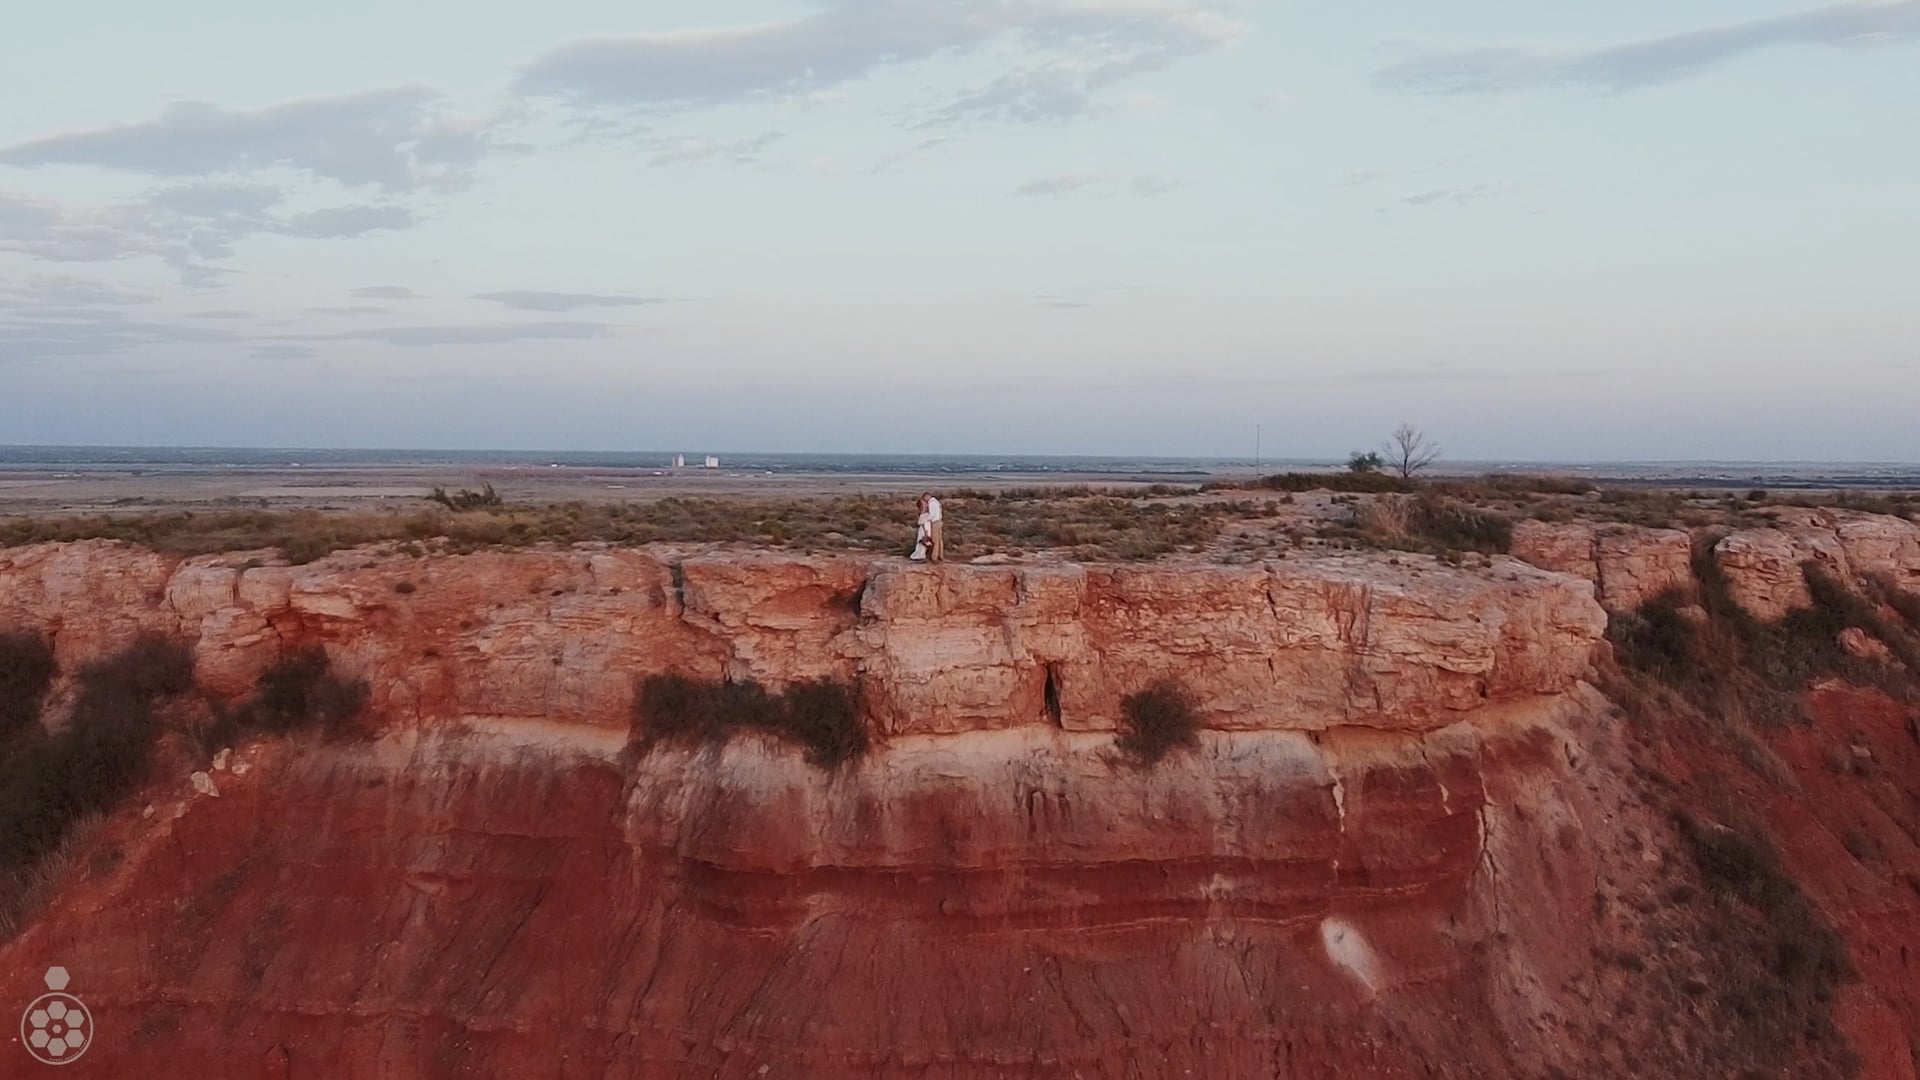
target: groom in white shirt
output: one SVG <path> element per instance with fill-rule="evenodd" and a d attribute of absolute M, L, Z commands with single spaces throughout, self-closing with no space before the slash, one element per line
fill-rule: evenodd
<path fill-rule="evenodd" d="M 922 495 L 923 515 L 928 524 L 929 534 L 929 560 L 935 562 L 944 561 L 943 515 L 940 501 L 929 492 Z"/>

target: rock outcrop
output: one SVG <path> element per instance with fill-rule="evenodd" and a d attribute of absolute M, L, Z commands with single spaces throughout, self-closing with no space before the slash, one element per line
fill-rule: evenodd
<path fill-rule="evenodd" d="M 1682 530 L 1577 522 L 1557 523 L 1529 520 L 1515 524 L 1512 549 L 1514 556 L 1536 566 L 1581 577 L 1595 584 L 1600 604 L 1610 612 L 1631 612 L 1665 591 L 1688 588 L 1692 580 L 1690 535 Z"/>
<path fill-rule="evenodd" d="M 1778 527 L 1735 532 L 1721 540 L 1714 550 L 1734 599 L 1756 617 L 1772 621 L 1811 603 L 1803 569 L 1808 564 L 1822 566 L 1844 581 L 1880 576 L 1901 588 L 1920 593 L 1920 525 L 1888 516 L 1829 510 L 1791 509 L 1777 514 Z"/>
<path fill-rule="evenodd" d="M 1488 570 L 1456 570 L 1426 559 L 1396 565 L 1356 556 L 1280 560 L 1265 566 L 916 566 L 897 559 L 641 550 L 528 551 L 414 559 L 351 551 L 299 567 L 264 565 L 244 554 L 176 560 L 102 541 L 0 551 L 0 623 L 47 628 L 65 668 L 105 655 L 145 630 L 193 643 L 200 679 L 212 692 L 239 697 L 272 659 L 301 644 L 323 644 L 340 670 L 369 680 L 376 711 L 388 724 L 519 717 L 624 729 L 637 677 L 666 671 L 779 685 L 812 677 L 859 678 L 878 734 L 949 733 L 1050 722 L 1068 730 L 1113 730 L 1122 697 L 1168 675 L 1194 686 L 1209 728 L 1315 730 L 1354 725 L 1421 731 L 1448 725 L 1493 702 L 1564 693 L 1583 677 L 1605 621 L 1585 584 L 1507 560 Z"/>
<path fill-rule="evenodd" d="M 1803 571 L 1808 564 L 1824 567 L 1841 580 L 1857 584 L 1864 578 L 1880 578 L 1909 591 L 1920 592 L 1920 524 L 1889 516 L 1829 509 L 1779 508 L 1772 511 L 1777 526 L 1735 531 L 1719 540 L 1712 551 L 1733 600 L 1755 617 L 1771 621 L 1812 603 Z M 1682 530 L 1587 522 L 1552 523 L 1528 520 L 1514 526 L 1513 556 L 1535 566 L 1581 577 L 1594 583 L 1600 603 L 1610 612 L 1630 612 L 1664 591 L 1692 587 L 1691 537 Z"/>

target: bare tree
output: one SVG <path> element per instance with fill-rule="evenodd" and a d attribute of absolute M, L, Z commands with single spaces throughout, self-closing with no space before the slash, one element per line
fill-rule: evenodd
<path fill-rule="evenodd" d="M 1410 479 L 1418 472 L 1430 466 L 1440 455 L 1441 449 L 1437 443 L 1431 442 L 1425 434 L 1410 423 L 1402 423 L 1392 434 L 1385 446 L 1387 464 L 1403 479 Z"/>

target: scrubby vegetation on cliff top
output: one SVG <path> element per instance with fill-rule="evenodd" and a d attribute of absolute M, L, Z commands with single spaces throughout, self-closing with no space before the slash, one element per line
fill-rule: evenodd
<path fill-rule="evenodd" d="M 869 743 L 857 685 L 828 678 L 795 682 L 776 695 L 752 680 L 704 681 L 673 673 L 645 676 L 637 685 L 629 744 L 630 753 L 643 754 L 660 744 L 718 745 L 739 732 L 758 731 L 805 748 L 807 761 L 821 768 L 836 768 L 866 753 Z"/>
<path fill-rule="evenodd" d="M 1579 478 L 1511 475 L 1420 480 L 1373 472 L 1287 473 L 1199 486 L 1156 485 L 1129 489 L 1074 486 L 947 490 L 947 548 L 951 560 L 1044 553 L 1086 561 L 1137 561 L 1182 556 L 1238 562 L 1324 549 L 1373 549 L 1427 553 L 1451 560 L 1507 552 L 1514 524 L 1523 520 L 1586 521 L 1695 529 L 1765 526 L 1784 507 L 1826 507 L 1914 518 L 1920 515 L 1920 497 L 1902 493 L 1778 497 L 1762 491 L 1713 493 L 1618 487 L 1601 489 Z M 828 495 L 784 499 L 679 497 L 599 503 L 518 504 L 486 486 L 476 490 L 434 490 L 410 509 L 352 510 L 211 508 L 35 517 L 0 517 L 0 547 L 50 541 L 110 538 L 182 555 L 276 548 L 295 565 L 363 544 L 392 543 L 411 554 L 581 543 L 733 543 L 801 552 L 839 550 L 904 555 L 912 539 L 911 504 L 902 496 Z"/>
<path fill-rule="evenodd" d="M 549 543 L 607 542 L 616 544 L 738 542 L 800 551 L 847 550 L 904 554 L 911 546 L 914 527 L 910 502 L 880 496 L 835 496 L 781 500 L 670 497 L 653 501 L 603 504 L 493 505 L 480 508 L 375 512 L 277 511 L 185 511 L 36 518 L 0 518 L 0 546 L 99 538 L 121 540 L 180 555 L 278 547 L 290 562 L 304 563 L 343 548 L 386 541 L 458 552 Z M 1084 491 L 1064 493 L 1036 490 L 1025 492 L 958 492 L 948 495 L 948 557 L 959 559 L 995 552 L 1014 554 L 1037 550 L 1063 550 L 1085 559 L 1132 560 L 1205 550 L 1232 516 L 1257 516 L 1258 506 Z"/>

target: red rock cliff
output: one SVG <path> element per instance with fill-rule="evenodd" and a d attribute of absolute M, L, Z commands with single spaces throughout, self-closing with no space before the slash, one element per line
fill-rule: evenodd
<path fill-rule="evenodd" d="M 208 690 L 237 696 L 275 655 L 314 642 L 371 685 L 383 737 L 366 747 L 260 741 L 213 775 L 217 798 L 169 778 L 90 840 L 95 853 L 49 911 L 0 952 L 9 992 L 64 963 L 97 1016 L 99 1037 L 74 1075 L 508 1076 L 1377 1076 L 1698 1075 L 1725 1054 L 1707 1035 L 1681 1046 L 1664 1027 L 1617 1020 L 1641 992 L 1600 961 L 1628 930 L 1612 915 L 1667 886 L 1660 823 L 1637 800 L 1608 705 L 1587 682 L 1606 622 L 1590 583 L 1507 560 L 1469 571 L 1410 556 L 1285 559 L 1261 567 L 913 566 L 891 560 L 632 550 L 529 552 L 412 559 L 367 550 L 292 568 L 219 557 L 181 561 L 104 543 L 0 551 L 0 625 L 45 629 L 67 670 L 149 629 L 191 642 Z M 875 750 L 831 773 L 761 738 L 621 759 L 636 676 L 667 671 L 783 682 L 826 675 L 862 681 Z M 1121 697 L 1165 675 L 1185 682 L 1203 712 L 1199 746 L 1142 770 L 1111 749 Z"/>

